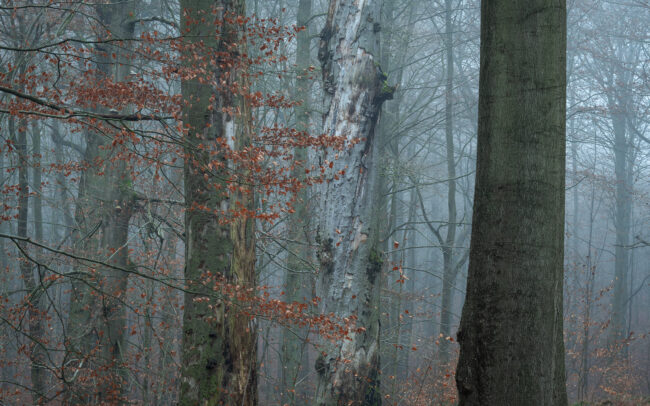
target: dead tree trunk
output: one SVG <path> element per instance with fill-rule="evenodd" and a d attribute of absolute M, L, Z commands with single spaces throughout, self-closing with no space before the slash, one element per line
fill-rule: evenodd
<path fill-rule="evenodd" d="M 327 111 L 324 115 L 323 131 L 326 135 L 344 137 L 348 142 L 359 141 L 353 146 L 341 151 L 324 151 L 321 157 L 322 164 L 328 167 L 327 180 L 319 188 L 319 200 L 318 256 L 320 267 L 317 294 L 321 298 L 320 309 L 322 314 L 332 313 L 341 317 L 355 314 L 358 330 L 349 332 L 347 339 L 325 343 L 315 365 L 318 376 L 317 405 L 378 405 L 381 401 L 379 390 L 379 289 L 383 256 L 378 250 L 377 215 L 373 216 L 374 179 L 373 152 L 376 125 L 382 103 L 392 97 L 394 89 L 388 86 L 377 60 L 380 27 L 377 1 L 331 0 L 327 20 L 320 39 L 319 56 L 322 66 Z"/>

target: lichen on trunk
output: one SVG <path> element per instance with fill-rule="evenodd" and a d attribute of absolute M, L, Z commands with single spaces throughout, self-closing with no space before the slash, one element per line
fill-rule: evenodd
<path fill-rule="evenodd" d="M 226 141 L 231 149 L 242 149 L 249 145 L 251 132 L 251 113 L 249 104 L 243 96 L 231 90 L 237 84 L 244 88 L 248 86 L 236 61 L 242 46 L 242 34 L 246 27 L 237 23 L 237 16 L 245 16 L 245 2 L 241 0 L 182 0 L 181 4 L 184 39 L 184 68 L 190 72 L 217 54 L 225 60 L 232 57 L 233 63 L 207 63 L 204 69 L 214 76 L 207 78 L 198 76 L 181 81 L 181 91 L 184 99 L 183 120 L 186 128 L 184 177 L 186 208 L 185 228 L 186 232 L 185 277 L 188 290 L 184 307 L 180 405 L 255 405 L 257 401 L 255 331 L 249 318 L 241 313 L 237 305 L 221 295 L 216 285 L 226 283 L 251 288 L 255 285 L 254 221 L 246 216 L 232 218 L 227 214 L 236 207 L 252 208 L 252 197 L 243 184 L 236 193 L 228 191 L 226 181 L 231 175 L 222 141 Z M 221 161 L 216 170 L 210 164 L 215 161 Z M 212 83 L 220 83 L 216 90 Z M 226 221 L 219 216 L 229 216 Z"/>

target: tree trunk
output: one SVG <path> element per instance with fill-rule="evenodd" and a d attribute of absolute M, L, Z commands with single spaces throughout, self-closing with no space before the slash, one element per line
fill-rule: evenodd
<path fill-rule="evenodd" d="M 417 267 L 416 254 L 418 243 L 417 225 L 411 223 L 410 228 L 408 233 L 406 249 L 408 249 L 408 254 L 406 264 L 409 270 L 407 274 L 408 279 L 406 285 L 408 295 L 412 299 L 407 302 L 405 317 L 407 321 L 404 333 L 402 345 L 404 349 L 401 353 L 400 357 L 404 366 L 400 379 L 403 380 L 409 379 L 409 371 L 415 367 L 416 362 L 410 362 L 417 356 L 410 349 L 415 346 L 414 319 L 416 313 L 415 298 L 416 287 Z M 414 222 L 416 218 L 417 206 L 417 200 L 415 192 L 412 188 L 409 197 L 409 223 Z"/>
<path fill-rule="evenodd" d="M 6 269 L 8 265 L 8 257 L 6 249 L 6 238 L 0 238 L 0 273 L 5 274 Z M 9 223 L 5 218 L 6 214 L 3 209 L 3 213 L 0 216 L 0 233 L 8 233 L 7 226 Z M 0 185 L 5 185 L 5 171 L 0 171 Z M 4 157 L 5 155 L 4 150 L 0 155 L 0 167 L 4 168 L 5 166 Z M 3 297 L 6 293 L 7 286 L 4 282 L 2 285 L 2 295 Z M 5 204 L 9 205 L 8 199 L 5 199 Z M 5 277 L 3 274 L 3 280 Z M 3 386 L 5 385 L 3 382 Z"/>
<path fill-rule="evenodd" d="M 160 405 L 173 404 L 178 390 L 177 380 L 173 378 L 178 375 L 176 365 L 173 354 L 179 345 L 175 337 L 175 331 L 173 324 L 177 318 L 176 308 L 173 305 L 173 297 L 178 295 L 178 291 L 166 286 L 160 286 L 158 294 L 163 297 L 160 313 L 165 320 L 169 320 L 160 333 L 160 338 L 161 344 L 158 358 L 157 371 L 164 377 L 170 378 L 160 380 L 156 383 L 155 396 L 155 404 Z M 172 264 L 176 261 L 177 251 L 178 237 L 172 229 L 165 232 L 165 243 L 167 252 L 163 254 L 167 259 L 168 263 Z M 169 269 L 171 275 L 175 275 L 173 268 Z M 176 182 L 180 184 L 180 178 Z"/>
<path fill-rule="evenodd" d="M 319 187 L 319 202 L 318 257 L 320 265 L 317 293 L 320 299 L 320 314 L 334 314 L 340 317 L 355 315 L 358 330 L 350 331 L 345 339 L 324 342 L 315 365 L 318 376 L 318 386 L 315 404 L 321 405 L 378 405 L 381 401 L 379 390 L 379 288 L 383 256 L 378 250 L 377 219 L 379 215 L 373 207 L 375 176 L 373 157 L 376 124 L 382 103 L 391 97 L 394 89 L 388 86 L 375 56 L 378 49 L 380 25 L 376 1 L 356 2 L 349 0 L 331 0 L 327 20 L 321 35 L 319 54 L 323 73 L 326 112 L 324 116 L 323 132 L 329 136 L 339 136 L 358 143 L 338 153 L 339 157 L 331 163 L 332 168 L 327 171 L 328 180 Z M 334 152 L 320 157 L 324 166 L 327 159 L 334 159 Z"/>
<path fill-rule="evenodd" d="M 198 77 L 182 81 L 181 88 L 184 101 L 183 120 L 188 132 L 186 136 L 185 189 L 186 208 L 185 275 L 187 286 L 194 294 L 186 293 L 184 308 L 180 405 L 255 405 L 257 401 L 255 332 L 248 317 L 240 313 L 223 298 L 217 298 L 213 289 L 214 281 L 208 284 L 208 273 L 222 276 L 224 282 L 251 288 L 255 284 L 254 220 L 246 217 L 235 218 L 228 224 L 221 223 L 215 213 L 239 206 L 250 208 L 253 202 L 250 193 L 228 193 L 225 180 L 229 177 L 228 164 L 218 141 L 225 140 L 232 149 L 242 149 L 250 142 L 251 110 L 243 96 L 232 91 L 232 86 L 238 82 L 243 89 L 247 86 L 236 63 L 213 63 L 205 69 L 215 69 L 214 78 Z M 194 51 L 188 47 L 204 45 L 208 51 L 227 59 L 237 59 L 242 47 L 241 43 L 244 27 L 236 23 L 236 17 L 245 15 L 245 4 L 243 0 L 183 0 L 181 25 L 185 39 L 184 68 L 200 65 L 201 61 L 192 59 L 193 51 L 202 58 L 204 50 L 200 48 Z M 220 168 L 212 171 L 208 165 L 213 161 L 219 161 L 224 165 Z M 215 80 L 221 90 L 215 93 L 209 82 Z M 239 111 L 235 116 L 225 110 Z M 218 25 L 219 34 L 214 36 Z"/>
<path fill-rule="evenodd" d="M 455 150 L 453 132 L 453 94 L 454 66 L 452 13 L 451 0 L 445 0 L 445 38 L 446 64 L 445 109 L 445 136 L 448 179 L 447 183 L 448 189 L 447 199 L 448 207 L 448 215 L 447 230 L 442 250 L 443 256 L 443 279 L 440 326 L 439 330 L 441 335 L 439 350 L 439 360 L 442 367 L 446 366 L 450 359 L 448 338 L 451 333 L 451 321 L 454 293 L 453 287 L 457 274 L 457 268 L 454 262 L 454 247 L 456 243 L 457 216 L 456 197 L 456 171 Z"/>
<path fill-rule="evenodd" d="M 588 401 L 589 394 L 590 352 L 590 337 L 591 318 L 593 291 L 595 279 L 595 267 L 592 250 L 595 215 L 595 200 L 596 184 L 592 182 L 591 189 L 587 249 L 586 265 L 587 275 L 586 285 L 584 291 L 584 305 L 582 327 L 583 334 L 582 339 L 580 357 L 580 369 L 578 373 L 578 401 Z M 596 161 L 596 142 L 594 142 L 594 166 L 593 171 L 596 171 L 595 165 Z"/>
<path fill-rule="evenodd" d="M 72 357 L 75 362 L 68 364 L 72 367 L 65 379 L 79 378 L 68 383 L 66 402 L 72 404 L 120 404 L 124 402 L 124 393 L 128 381 L 124 367 L 126 315 L 121 302 L 126 290 L 128 274 L 110 267 L 101 267 L 97 269 L 80 269 L 93 275 L 82 281 L 73 281 L 68 330 L 70 338 L 67 357 Z M 84 160 L 91 165 L 81 175 L 75 218 L 78 229 L 74 231 L 75 243 L 86 255 L 122 268 L 128 268 L 128 227 L 132 215 L 135 195 L 133 191 L 129 172 L 124 160 L 111 160 L 117 150 L 111 143 L 111 138 L 87 129 Z M 134 7 L 125 5 L 121 0 L 114 0 L 110 3 L 95 6 L 99 19 L 114 38 L 134 38 Z M 113 49 L 104 43 L 96 44 L 97 56 L 98 80 L 106 78 L 116 83 L 124 81 L 128 73 L 128 41 Z"/>
<path fill-rule="evenodd" d="M 32 247 L 24 243 L 20 243 L 21 252 L 25 254 L 20 260 L 20 271 L 26 291 L 25 301 L 30 340 L 29 344 L 29 350 L 31 365 L 30 369 L 32 398 L 34 404 L 43 404 L 46 395 L 44 367 L 45 357 L 43 350 L 43 328 L 42 324 L 43 312 L 41 301 L 42 293 L 37 291 L 37 281 L 34 275 L 34 264 L 31 259 L 34 254 Z M 16 150 L 19 162 L 18 167 L 19 192 L 18 203 L 17 236 L 24 238 L 28 238 L 29 197 L 30 193 L 28 172 L 30 163 L 27 151 L 27 124 L 25 120 L 18 120 L 18 129 L 14 125 L 15 121 L 11 119 L 9 125 L 9 131 L 17 138 Z"/>
<path fill-rule="evenodd" d="M 562 330 L 565 169 L 566 1 L 536 0 L 515 3 L 505 0 L 481 2 L 481 50 L 479 100 L 478 156 L 467 294 L 458 335 L 460 354 L 456 377 L 461 405 L 566 405 L 563 334 Z"/>
<path fill-rule="evenodd" d="M 375 210 L 378 215 L 376 223 L 380 249 L 386 251 L 392 250 L 392 244 L 394 240 L 393 231 L 396 226 L 398 211 L 398 193 L 391 193 L 391 189 L 397 190 L 396 183 L 399 178 L 399 161 L 396 156 L 399 150 L 399 138 L 395 136 L 395 127 L 398 120 L 400 105 L 400 96 L 389 102 L 382 104 L 381 121 L 377 123 L 376 138 L 373 159 L 377 173 L 377 184 L 375 188 Z M 380 305 L 381 309 L 380 330 L 380 336 L 384 344 L 381 348 L 380 354 L 382 375 L 386 377 L 384 381 L 384 392 L 393 397 L 397 370 L 397 332 L 399 325 L 397 320 L 399 312 L 398 305 L 399 298 L 397 294 L 393 267 L 399 266 L 399 252 L 396 250 L 389 258 L 389 262 L 382 267 L 380 286 Z M 388 72 L 392 70 L 392 63 L 398 60 L 395 56 L 396 47 L 392 47 L 393 30 L 389 28 L 382 36 L 380 51 L 380 66 Z M 395 23 L 394 11 L 395 3 L 391 1 L 382 1 L 380 16 L 382 26 Z"/>
<path fill-rule="evenodd" d="M 296 195 L 295 212 L 289 217 L 288 232 L 289 243 L 285 286 L 287 302 L 300 301 L 306 290 L 307 277 L 303 276 L 305 269 L 305 262 L 308 258 L 306 223 L 309 215 L 307 190 L 303 189 Z M 297 35 L 297 42 L 296 65 L 297 70 L 296 89 L 294 93 L 295 100 L 303 102 L 295 108 L 296 115 L 296 131 L 309 131 L 309 111 L 311 99 L 310 76 L 309 66 L 311 65 L 310 50 L 311 39 L 308 25 L 312 12 L 312 0 L 300 0 L 298 6 L 297 27 L 307 27 Z M 294 404 L 296 382 L 301 372 L 302 359 L 307 354 L 303 352 L 304 346 L 304 341 L 309 333 L 308 329 L 297 329 L 295 333 L 283 328 L 281 354 L 282 404 Z M 307 157 L 307 152 L 305 148 L 296 148 L 294 155 L 296 161 L 305 161 Z M 304 169 L 297 164 L 293 172 L 293 177 L 300 179 L 304 178 Z"/>
<path fill-rule="evenodd" d="M 398 224 L 398 214 L 404 215 L 405 209 L 398 191 L 401 187 L 406 171 L 402 170 L 404 164 L 400 157 L 401 141 L 405 135 L 401 132 L 401 110 L 404 93 L 399 91 L 394 99 L 382 105 L 381 120 L 378 124 L 378 138 L 376 142 L 375 161 L 379 177 L 376 189 L 378 206 L 380 242 L 385 250 L 393 250 L 393 235 Z M 398 390 L 399 379 L 397 378 L 400 366 L 404 366 L 408 352 L 400 344 L 402 324 L 401 323 L 403 284 L 395 282 L 398 278 L 393 268 L 403 261 L 403 253 L 395 249 L 389 265 L 383 267 L 382 285 L 385 293 L 382 299 L 382 313 L 388 314 L 388 318 L 381 325 L 381 335 L 383 343 L 389 343 L 382 350 L 382 375 L 387 377 L 391 383 L 390 395 L 393 396 Z M 401 86 L 404 70 L 404 65 L 417 14 L 417 5 L 413 4 L 408 7 L 408 14 L 405 21 L 406 29 L 398 39 L 394 27 L 381 40 L 381 68 L 393 72 L 390 78 L 391 82 Z M 385 24 L 395 26 L 399 24 L 395 19 L 395 2 L 384 0 L 382 8 L 382 26 Z M 387 210 L 389 215 L 385 216 Z"/>
<path fill-rule="evenodd" d="M 42 168 L 41 163 L 42 159 L 41 154 L 41 132 L 37 121 L 32 121 L 31 125 L 32 131 L 32 169 L 33 179 L 32 184 L 35 190 L 35 193 L 32 200 L 32 208 L 34 216 L 34 238 L 39 242 L 44 242 L 43 225 L 42 189 Z"/>
<path fill-rule="evenodd" d="M 1 354 L 0 361 L 0 379 L 2 382 L 0 385 L 0 393 L 5 393 L 10 387 L 10 380 L 13 373 L 9 359 L 10 350 L 9 339 L 10 329 L 5 322 L 0 329 L 0 342 L 4 350 Z M 8 271 L 8 256 L 6 238 L 0 238 L 0 296 L 5 297 L 10 289 L 8 281 L 12 275 Z M 9 230 L 7 230 L 9 222 L 4 218 L 5 214 L 4 211 L 0 216 L 0 233 L 10 234 Z M 5 167 L 5 162 L 4 158 L 5 154 L 4 151 L 0 153 L 0 167 Z M 5 185 L 5 171 L 0 171 L 0 185 Z M 9 199 L 5 199 L 5 204 L 10 205 Z"/>
<path fill-rule="evenodd" d="M 614 272 L 615 276 L 614 283 L 614 293 L 613 297 L 610 340 L 612 344 L 626 338 L 627 322 L 628 280 L 629 262 L 630 230 L 632 205 L 631 184 L 628 180 L 632 165 L 630 161 L 630 148 L 626 135 L 626 105 L 622 103 L 613 107 L 612 120 L 614 135 L 614 158 L 616 183 L 615 196 L 615 222 L 616 238 Z"/>
<path fill-rule="evenodd" d="M 74 227 L 74 220 L 71 213 L 70 203 L 68 199 L 68 190 L 66 177 L 63 170 L 57 170 L 55 176 L 57 187 L 59 209 L 63 213 L 64 227 L 64 231 L 61 235 L 57 235 L 60 241 L 59 243 L 64 243 L 70 235 Z M 60 126 L 59 122 L 55 120 L 53 124 L 53 128 L 51 134 L 51 139 L 54 146 L 54 158 L 56 163 L 64 163 L 63 154 L 63 146 L 59 143 L 60 137 Z M 58 232 L 59 227 L 55 228 Z"/>

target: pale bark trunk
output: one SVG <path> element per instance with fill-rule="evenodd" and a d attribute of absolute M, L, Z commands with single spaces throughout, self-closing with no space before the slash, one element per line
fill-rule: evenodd
<path fill-rule="evenodd" d="M 338 153 L 338 159 L 334 160 L 334 151 L 320 157 L 324 166 L 326 159 L 333 160 L 331 169 L 327 171 L 328 180 L 318 188 L 319 196 L 318 258 L 320 265 L 317 293 L 322 300 L 319 309 L 322 314 L 332 313 L 341 317 L 352 314 L 358 317 L 356 326 L 364 330 L 350 331 L 348 337 L 335 342 L 325 341 L 315 365 L 318 376 L 318 387 L 315 403 L 319 405 L 378 405 L 381 401 L 379 390 L 379 288 L 383 255 L 378 251 L 377 218 L 373 204 L 375 181 L 373 154 L 376 125 L 382 103 L 392 96 L 393 88 L 388 87 L 375 55 L 378 49 L 380 25 L 376 1 L 331 0 L 325 26 L 321 34 L 319 56 L 322 66 L 327 111 L 324 115 L 323 132 L 329 136 L 339 136 L 351 141 L 358 138 L 358 144 Z"/>
<path fill-rule="evenodd" d="M 515 3 L 505 0 L 481 2 L 481 67 L 479 94 L 478 158 L 467 294 L 458 335 L 460 354 L 456 377 L 461 405 L 566 405 L 563 334 L 562 330 L 565 169 L 566 1 L 536 0 Z"/>
<path fill-rule="evenodd" d="M 237 203 L 250 210 L 253 197 L 247 193 L 228 193 L 224 179 L 232 175 L 223 168 L 216 170 L 216 176 L 207 166 L 210 161 L 217 159 L 228 165 L 216 139 L 227 139 L 232 149 L 241 149 L 250 143 L 251 110 L 248 103 L 241 95 L 232 93 L 231 87 L 235 82 L 247 87 L 238 67 L 225 63 L 212 65 L 216 81 L 222 89 L 215 93 L 209 83 L 201 83 L 198 78 L 182 81 L 181 88 L 184 100 L 183 119 L 188 131 L 186 138 L 185 186 L 186 214 L 185 276 L 189 289 L 197 294 L 186 294 L 184 311 L 180 405 L 255 405 L 257 401 L 255 331 L 248 317 L 237 313 L 237 306 L 228 306 L 224 299 L 216 297 L 211 287 L 203 285 L 207 272 L 223 276 L 226 282 L 249 288 L 255 285 L 254 220 L 249 218 L 235 218 L 228 224 L 221 224 L 213 211 L 227 210 Z M 185 46 L 197 45 L 201 42 L 217 55 L 222 53 L 236 59 L 241 48 L 240 44 L 245 27 L 224 20 L 245 14 L 244 0 L 182 0 L 181 5 L 182 14 L 181 25 L 185 37 Z M 191 58 L 192 50 L 184 52 L 185 66 L 190 67 L 197 62 Z M 224 108 L 239 112 L 236 116 L 224 112 Z M 218 38 L 214 18 L 220 21 Z M 200 143 L 209 150 L 198 148 Z M 211 17 L 201 21 L 204 14 Z"/>

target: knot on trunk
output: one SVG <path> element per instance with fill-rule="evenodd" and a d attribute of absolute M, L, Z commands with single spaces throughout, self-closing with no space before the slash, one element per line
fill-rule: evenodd
<path fill-rule="evenodd" d="M 381 252 L 374 247 L 372 247 L 369 254 L 368 261 L 368 265 L 366 270 L 368 279 L 372 285 L 374 283 L 375 279 L 380 272 L 383 265 L 384 260 Z"/>
<path fill-rule="evenodd" d="M 317 359 L 316 358 L 315 364 L 314 366 L 317 373 L 322 376 L 325 375 L 326 372 L 328 368 L 327 362 L 326 364 L 324 357 L 321 353 Z"/>
<path fill-rule="evenodd" d="M 319 246 L 317 253 L 317 257 L 322 268 L 326 274 L 330 274 L 333 270 L 334 266 L 333 249 L 333 238 L 328 238 L 324 241 L 320 241 L 318 238 Z"/>

